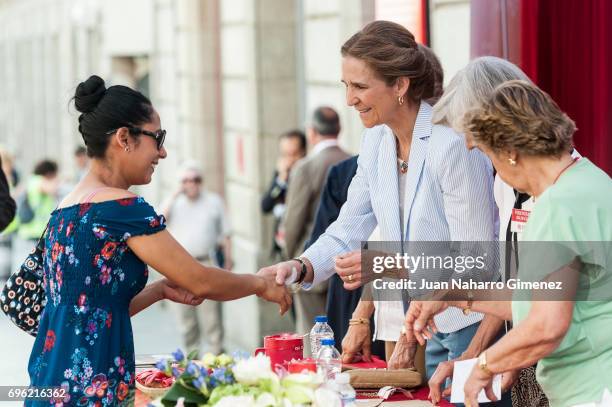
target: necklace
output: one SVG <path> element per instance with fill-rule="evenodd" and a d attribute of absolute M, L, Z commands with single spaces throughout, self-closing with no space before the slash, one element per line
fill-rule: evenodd
<path fill-rule="evenodd" d="M 571 167 L 578 161 L 579 161 L 580 157 L 576 157 L 572 159 L 572 160 L 569 164 L 560 171 L 551 185 L 554 185 L 558 180 L 563 173 Z M 532 196 L 534 204 L 536 201 L 536 197 L 534 196 Z"/>
<path fill-rule="evenodd" d="M 563 173 L 579 160 L 580 157 L 577 157 L 573 159 L 572 162 L 562 169 L 557 176 L 553 182 L 553 184 L 555 184 Z"/>
<path fill-rule="evenodd" d="M 407 173 L 408 167 L 408 162 L 403 160 L 398 157 L 398 159 L 397 157 L 400 172 L 403 174 Z"/>

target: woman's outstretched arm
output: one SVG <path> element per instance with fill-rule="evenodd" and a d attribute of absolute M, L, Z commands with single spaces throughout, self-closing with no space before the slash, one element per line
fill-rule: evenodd
<path fill-rule="evenodd" d="M 269 301 L 279 303 L 282 313 L 287 311 L 291 303 L 291 298 L 284 286 L 278 286 L 271 280 L 259 276 L 248 274 L 236 274 L 214 267 L 208 267 L 204 266 L 194 259 L 172 236 L 168 231 L 164 230 L 155 234 L 138 236 L 128 239 L 127 243 L 131 250 L 143 261 L 163 275 L 171 282 L 188 291 L 196 297 L 220 301 L 227 301 L 245 297 L 251 295 L 256 295 Z M 152 291 L 149 295 L 153 298 L 155 294 Z"/>

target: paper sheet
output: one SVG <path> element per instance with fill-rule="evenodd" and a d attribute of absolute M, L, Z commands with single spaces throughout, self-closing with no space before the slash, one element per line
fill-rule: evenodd
<path fill-rule="evenodd" d="M 464 386 L 473 368 L 477 362 L 477 358 L 460 361 L 455 362 L 454 367 L 453 379 L 452 380 L 451 403 L 464 403 L 465 399 Z M 495 375 L 492 386 L 494 393 L 498 400 L 501 399 L 501 375 Z M 479 404 L 491 401 L 487 398 L 483 389 L 479 394 L 478 399 Z"/>

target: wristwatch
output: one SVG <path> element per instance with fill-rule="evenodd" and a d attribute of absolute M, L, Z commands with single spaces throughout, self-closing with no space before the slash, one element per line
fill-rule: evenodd
<path fill-rule="evenodd" d="M 480 369 L 488 375 L 490 376 L 494 376 L 494 375 L 489 369 L 487 365 L 486 352 L 482 352 L 479 356 L 477 362 L 478 365 Z"/>
<path fill-rule="evenodd" d="M 301 268 L 300 273 L 297 280 L 296 279 L 295 283 L 298 284 L 302 285 L 307 273 L 307 268 L 306 264 L 304 260 L 300 258 L 295 258 L 291 260 L 295 260 L 301 264 Z"/>

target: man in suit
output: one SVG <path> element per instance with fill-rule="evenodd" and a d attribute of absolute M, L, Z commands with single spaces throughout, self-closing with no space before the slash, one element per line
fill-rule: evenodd
<path fill-rule="evenodd" d="M 354 156 L 331 167 L 322 191 L 319 205 L 316 215 L 312 233 L 306 244 L 305 249 L 315 242 L 338 217 L 342 205 L 346 202 L 349 186 L 357 170 L 357 162 L 358 156 Z M 328 318 L 328 322 L 334 333 L 335 345 L 338 350 L 342 352 L 342 341 L 348 330 L 350 318 L 361 298 L 362 288 L 350 291 L 343 287 L 344 283 L 336 273 L 329 281 L 326 305 L 326 314 Z M 371 352 L 381 359 L 385 358 L 384 341 L 372 341 Z M 370 325 L 374 326 L 374 321 L 371 317 Z"/>
<path fill-rule="evenodd" d="M 275 220 L 272 245 L 272 257 L 277 259 L 282 257 L 282 250 L 278 243 L 280 224 L 284 215 L 285 210 L 286 190 L 287 192 L 289 174 L 295 163 L 306 155 L 306 137 L 302 130 L 291 130 L 281 135 L 279 139 L 279 157 L 277 161 L 277 166 L 272 178 L 271 184 L 261 200 L 261 209 L 264 214 L 273 214 Z"/>
<path fill-rule="evenodd" d="M 321 194 L 320 201 L 315 219 L 312 233 L 305 246 L 305 250 L 321 236 L 330 224 L 336 220 L 342 206 L 346 200 L 349 185 L 357 170 L 357 156 L 354 156 L 331 167 Z M 344 289 L 343 282 L 338 275 L 330 277 L 326 305 L 326 313 L 328 317 L 328 323 L 333 330 L 337 349 L 341 352 L 341 343 L 347 330 L 350 317 L 361 297 L 361 288 L 351 291 Z"/>
<path fill-rule="evenodd" d="M 14 217 L 16 209 L 16 205 L 9 192 L 9 187 L 7 179 L 2 168 L 2 164 L 0 160 L 0 231 L 2 231 L 10 224 Z"/>
<path fill-rule="evenodd" d="M 287 195 L 285 216 L 281 228 L 284 234 L 284 247 L 288 258 L 292 258 L 303 252 L 305 242 L 312 232 L 313 224 L 321 193 L 329 168 L 333 165 L 346 159 L 350 156 L 339 147 L 337 139 L 341 128 L 338 113 L 330 107 L 319 107 L 314 111 L 311 125 L 307 129 L 308 140 L 311 147 L 311 153 L 305 158 L 297 163 L 291 174 Z M 297 331 L 303 334 L 308 332 L 313 323 L 315 316 L 325 314 L 327 284 L 326 282 L 308 292 L 302 291 L 295 295 L 296 323 Z"/>

